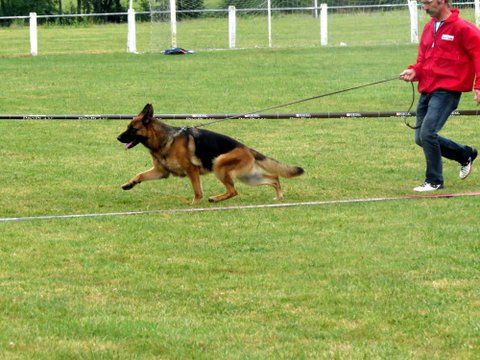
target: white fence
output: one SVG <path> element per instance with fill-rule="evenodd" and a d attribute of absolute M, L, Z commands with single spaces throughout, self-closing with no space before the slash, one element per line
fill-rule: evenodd
<path fill-rule="evenodd" d="M 380 43 L 418 43 L 419 31 L 419 21 L 425 22 L 429 18 L 422 12 L 417 11 L 422 7 L 414 0 L 405 0 L 404 4 L 352 6 L 330 6 L 314 2 L 312 7 L 280 8 L 272 8 L 268 0 L 264 9 L 237 9 L 231 5 L 228 9 L 193 10 L 207 14 L 221 14 L 213 16 L 198 17 L 177 22 L 177 14 L 186 13 L 176 11 L 175 0 L 169 0 L 170 8 L 166 11 L 154 11 L 137 13 L 131 8 L 125 13 L 54 15 L 39 15 L 32 13 L 28 16 L 4 17 L 0 20 L 16 20 L 23 19 L 29 21 L 29 34 L 30 54 L 34 56 L 43 51 L 38 46 L 38 34 L 43 28 L 36 25 L 39 19 L 110 16 L 127 17 L 127 25 L 117 25 L 124 27 L 125 48 L 127 52 L 137 53 L 137 15 L 150 16 L 151 22 L 138 24 L 144 26 L 149 25 L 150 46 L 143 40 L 143 51 L 153 51 L 168 47 L 177 47 L 178 42 L 183 48 L 190 44 L 197 49 L 203 49 L 265 47 L 340 46 L 355 44 L 355 34 L 364 39 L 366 44 L 377 44 L 376 37 L 384 37 L 387 32 L 392 31 L 392 39 Z M 480 25 L 480 0 L 458 2 L 454 4 L 470 11 L 470 20 Z M 224 45 L 216 40 L 206 44 L 195 43 L 195 39 L 214 37 L 199 32 L 219 32 L 218 37 L 225 38 Z M 378 28 L 365 26 L 367 21 L 360 21 L 359 15 L 374 23 L 386 21 L 386 26 L 379 35 Z M 294 21 L 298 22 L 293 26 L 302 28 L 302 32 L 292 36 L 287 34 L 290 30 L 283 31 Z M 247 32 L 259 29 L 256 35 L 247 35 L 252 41 L 246 42 Z M 398 35 L 393 28 L 393 19 L 399 22 Z M 351 35 L 347 33 L 349 25 L 353 22 Z M 144 29 L 141 36 L 145 37 L 148 32 Z M 302 40 L 301 36 L 309 39 L 309 42 Z M 290 15 L 283 15 L 286 11 Z"/>

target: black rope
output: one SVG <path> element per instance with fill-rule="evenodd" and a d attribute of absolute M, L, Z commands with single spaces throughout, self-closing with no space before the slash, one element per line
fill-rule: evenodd
<path fill-rule="evenodd" d="M 200 124 L 194 127 L 204 127 L 213 124 L 225 121 L 248 116 L 254 114 L 275 109 L 289 106 L 309 101 L 316 99 L 333 95 L 370 86 L 376 85 L 388 82 L 399 79 L 398 75 L 395 77 L 360 85 L 327 93 L 286 103 L 265 108 L 246 113 L 228 117 L 226 118 Z M 409 110 L 410 110 L 414 103 L 412 103 Z"/>

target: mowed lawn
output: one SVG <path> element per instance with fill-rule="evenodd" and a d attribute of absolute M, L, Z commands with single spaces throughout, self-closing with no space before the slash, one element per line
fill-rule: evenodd
<path fill-rule="evenodd" d="M 192 213 L 172 213 L 0 223 L 0 357 L 10 359 L 118 358 L 125 359 L 184 358 L 227 359 L 302 358 L 475 359 L 480 355 L 479 278 L 479 204 L 477 196 L 446 199 L 425 199 L 269 209 L 255 209 Z M 0 114 L 101 114 L 138 112 L 150 101 L 158 113 L 210 113 L 245 112 L 395 76 L 415 59 L 415 46 L 387 46 L 237 51 L 199 53 L 191 56 L 171 57 L 155 54 L 88 54 L 1 58 Z M 5 121 L 0 121 L 0 218 L 191 208 L 192 189 L 186 179 L 175 178 L 142 184 L 127 193 L 119 187 L 132 176 L 150 167 L 149 153 L 140 146 L 126 152 L 116 138 L 129 121 Z M 413 133 L 398 118 L 352 119 L 231 120 L 208 128 L 231 136 L 280 161 L 304 167 L 306 173 L 298 178 L 284 180 L 285 202 L 296 202 L 406 196 L 423 180 L 424 164 L 422 151 L 413 143 Z M 277 110 L 281 112 L 334 111 L 407 111 L 412 96 L 409 84 L 396 81 Z M 194 207 L 273 204 L 274 191 L 267 187 L 253 188 L 238 184 L 239 196 L 222 204 L 210 204 L 205 200 Z M 456 116 L 449 121 L 443 134 L 475 146 L 480 146 L 477 118 Z M 480 176 L 476 169 L 466 181 L 458 180 L 458 164 L 444 162 L 446 187 L 440 194 L 480 192 Z M 211 174 L 202 179 L 206 197 L 224 190 Z M 465 94 L 460 109 L 475 108 L 470 94 Z M 200 124 L 199 120 L 169 121 L 178 126 Z"/>

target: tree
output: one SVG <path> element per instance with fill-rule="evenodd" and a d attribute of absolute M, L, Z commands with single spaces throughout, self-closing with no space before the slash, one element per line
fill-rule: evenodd
<path fill-rule="evenodd" d="M 121 0 L 82 0 L 84 10 L 90 10 L 95 13 L 116 12 L 121 12 L 125 10 L 121 4 Z M 81 0 L 77 0 L 78 3 Z M 88 12 L 90 11 L 85 11 Z"/>
<path fill-rule="evenodd" d="M 53 0 L 0 0 L 0 16 L 23 16 L 27 15 L 31 12 L 35 12 L 39 14 L 52 14 L 56 13 L 56 7 Z"/>

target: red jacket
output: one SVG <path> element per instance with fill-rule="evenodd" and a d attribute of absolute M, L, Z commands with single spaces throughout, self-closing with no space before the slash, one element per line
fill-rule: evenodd
<path fill-rule="evenodd" d="M 451 14 L 440 27 L 435 35 L 434 30 L 434 19 L 425 25 L 422 34 L 416 64 L 409 66 L 417 72 L 414 81 L 419 81 L 418 90 L 423 93 L 430 93 L 435 90 L 440 89 L 464 92 L 470 92 L 472 88 L 480 89 L 480 30 L 473 24 L 459 17 L 459 9 L 451 9 Z"/>

